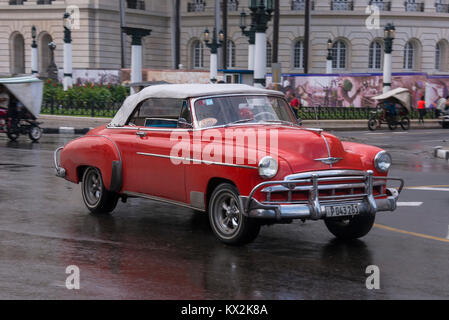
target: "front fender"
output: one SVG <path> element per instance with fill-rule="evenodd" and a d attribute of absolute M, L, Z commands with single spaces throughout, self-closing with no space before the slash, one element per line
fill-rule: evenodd
<path fill-rule="evenodd" d="M 74 140 L 66 145 L 61 152 L 60 157 L 60 166 L 65 169 L 66 173 L 65 179 L 74 183 L 79 183 L 81 179 L 80 170 L 84 167 L 96 167 L 101 171 L 104 185 L 108 190 L 116 192 L 120 191 L 122 178 L 122 160 L 120 152 L 113 140 L 105 136 L 94 136 L 90 135 Z"/>

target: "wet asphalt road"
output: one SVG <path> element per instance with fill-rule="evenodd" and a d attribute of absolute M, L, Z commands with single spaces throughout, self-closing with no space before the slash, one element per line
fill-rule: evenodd
<path fill-rule="evenodd" d="M 395 213 L 382 213 L 378 215 L 376 227 L 363 239 L 347 243 L 336 241 L 321 222 L 294 223 L 263 228 L 260 235 L 253 244 L 239 248 L 225 246 L 217 241 L 210 230 L 206 216 L 190 210 L 140 199 L 132 199 L 126 204 L 120 203 L 112 216 L 95 216 L 88 214 L 83 204 L 79 187 L 55 177 L 52 165 L 53 150 L 74 138 L 69 136 L 47 136 L 38 144 L 32 144 L 24 137 L 17 143 L 8 143 L 4 136 L 0 136 L 0 299 L 293 299 L 449 299 L 449 192 L 442 190 L 449 187 L 449 166 L 446 161 L 433 158 L 432 151 L 435 145 L 449 145 L 449 130 L 416 130 L 408 133 L 380 131 L 374 134 L 366 132 L 337 132 L 344 139 L 377 145 L 390 151 L 395 162 L 391 175 L 406 178 L 406 186 L 437 186 L 435 190 L 405 190 L 399 200 L 409 206 L 411 202 L 424 202 L 418 207 L 399 207 Z M 81 290 L 65 289 L 66 269 L 70 265 L 79 266 L 81 274 Z M 365 268 L 373 264 L 380 268 L 380 290 L 367 290 Z"/>

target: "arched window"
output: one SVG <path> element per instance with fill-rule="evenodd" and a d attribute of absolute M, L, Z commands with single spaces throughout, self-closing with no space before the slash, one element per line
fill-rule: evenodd
<path fill-rule="evenodd" d="M 442 49 L 440 43 L 438 43 L 436 44 L 435 53 L 435 69 L 439 71 L 443 70 L 442 69 L 442 65 L 441 63 L 442 57 Z"/>
<path fill-rule="evenodd" d="M 404 55 L 403 68 L 406 70 L 412 70 L 414 69 L 415 53 L 415 48 L 414 44 L 410 41 L 408 42 L 407 42 L 404 48 Z"/>
<path fill-rule="evenodd" d="M 294 60 L 293 58 L 294 68 L 297 69 L 303 69 L 304 67 L 304 41 L 302 40 L 300 40 L 296 42 L 294 48 Z"/>
<path fill-rule="evenodd" d="M 268 41 L 267 40 L 266 51 L 266 63 L 267 67 L 272 67 L 272 47 L 270 42 Z"/>
<path fill-rule="evenodd" d="M 343 41 L 339 40 L 340 41 L 336 41 L 333 45 L 332 56 L 332 65 L 333 69 L 345 69 L 346 67 L 346 53 L 347 55 L 346 45 Z"/>
<path fill-rule="evenodd" d="M 47 71 L 51 61 L 51 54 L 50 49 L 48 45 L 50 43 L 53 41 L 52 37 L 47 33 L 45 33 L 41 35 L 40 39 L 40 43 L 39 47 L 40 51 L 40 71 L 39 73 L 44 76 L 48 75 L 47 74 Z"/>
<path fill-rule="evenodd" d="M 20 33 L 16 33 L 11 39 L 11 49 L 10 56 L 12 61 L 11 62 L 11 73 L 14 74 L 24 74 L 25 72 L 25 45 L 24 38 Z"/>
<path fill-rule="evenodd" d="M 227 67 L 230 68 L 235 67 L 236 65 L 236 55 L 235 57 L 236 52 L 236 48 L 235 44 L 232 40 L 228 40 L 227 45 Z"/>
<path fill-rule="evenodd" d="M 382 57 L 382 46 L 380 42 L 376 41 L 375 41 L 370 44 L 369 51 L 369 63 L 368 67 L 371 69 L 381 69 Z"/>
<path fill-rule="evenodd" d="M 205 67 L 204 66 L 203 48 L 203 44 L 201 41 L 197 40 L 193 42 L 192 47 L 192 64 L 193 68 L 197 69 Z"/>

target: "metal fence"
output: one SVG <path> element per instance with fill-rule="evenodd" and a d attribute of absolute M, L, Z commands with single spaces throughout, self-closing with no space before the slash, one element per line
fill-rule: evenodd
<path fill-rule="evenodd" d="M 95 102 L 90 103 L 86 103 L 83 105 L 60 105 L 54 102 L 45 102 L 41 109 L 41 114 L 77 116 L 100 117 L 113 117 L 121 106 L 123 103 L 107 104 L 99 104 Z M 302 107 L 298 113 L 298 117 L 304 120 L 368 120 L 373 111 L 376 111 L 376 108 L 361 108 L 339 107 Z M 436 119 L 437 117 L 434 109 L 428 110 L 425 119 Z M 419 119 L 419 112 L 414 108 L 411 113 L 407 116 L 411 119 Z"/>
<path fill-rule="evenodd" d="M 298 117 L 304 120 L 368 120 L 372 112 L 377 110 L 374 108 L 360 108 L 338 107 L 302 107 L 298 113 Z M 433 119 L 437 118 L 435 111 L 432 109 L 427 111 L 425 118 L 428 119 Z M 411 113 L 407 116 L 411 119 L 419 119 L 419 114 L 417 109 L 413 109 Z"/>
<path fill-rule="evenodd" d="M 121 107 L 122 103 L 107 104 L 100 104 L 96 102 L 87 102 L 82 105 L 61 105 L 53 101 L 47 101 L 42 105 L 41 114 L 59 115 L 76 116 L 101 117 L 112 118 L 116 113 L 120 107 Z"/>

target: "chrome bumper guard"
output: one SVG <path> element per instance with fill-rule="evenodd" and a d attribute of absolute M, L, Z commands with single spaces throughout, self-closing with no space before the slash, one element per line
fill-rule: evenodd
<path fill-rule="evenodd" d="M 304 219 L 317 220 L 326 218 L 326 206 L 341 205 L 357 205 L 361 215 L 365 214 L 374 215 L 378 212 L 383 211 L 394 211 L 396 208 L 396 204 L 404 185 L 404 179 L 383 177 L 374 177 L 372 171 L 335 170 L 299 174 L 288 176 L 284 181 L 271 181 L 262 183 L 258 185 L 253 189 L 248 197 L 244 196 L 240 197 L 245 216 L 253 218 L 260 218 L 281 220 L 300 219 Z M 254 199 L 254 194 L 263 187 L 261 191 L 267 193 L 283 191 L 288 193 L 288 201 L 276 203 L 267 201 L 262 203 Z M 366 192 L 362 194 L 354 194 L 325 197 L 319 197 L 319 191 L 322 190 L 360 188 L 361 186 Z M 400 188 L 386 188 L 386 194 L 377 196 L 384 199 L 376 199 L 373 192 L 374 185 L 386 185 L 388 181 L 396 181 L 400 183 Z M 291 201 L 293 191 L 309 191 L 309 199 L 303 203 L 296 203 L 301 201 Z M 345 180 L 360 180 L 361 183 L 344 183 Z M 338 184 L 330 184 L 335 181 Z M 326 182 L 329 184 L 322 184 L 321 182 Z"/>
<path fill-rule="evenodd" d="M 65 178 L 66 174 L 66 170 L 59 165 L 59 155 L 61 151 L 62 151 L 64 147 L 59 147 L 54 153 L 54 164 L 56 171 L 56 176 L 58 177 Z"/>

